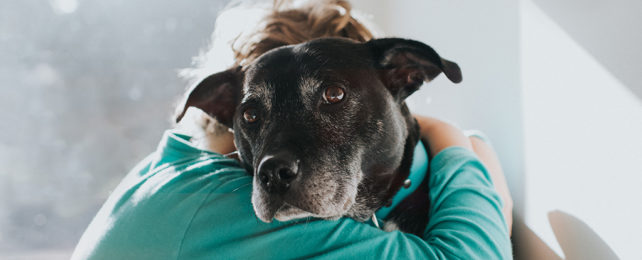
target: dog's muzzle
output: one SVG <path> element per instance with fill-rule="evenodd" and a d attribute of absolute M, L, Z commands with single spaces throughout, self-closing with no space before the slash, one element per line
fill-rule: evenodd
<path fill-rule="evenodd" d="M 315 217 L 327 219 L 335 219 L 345 214 L 355 202 L 359 174 L 352 175 L 339 173 L 349 172 L 349 168 L 329 167 L 320 167 L 319 158 L 312 167 L 299 159 L 293 153 L 281 150 L 275 153 L 269 153 L 262 157 L 255 169 L 253 181 L 252 203 L 257 217 L 265 222 L 271 222 L 273 218 L 282 221 L 307 217 Z"/>

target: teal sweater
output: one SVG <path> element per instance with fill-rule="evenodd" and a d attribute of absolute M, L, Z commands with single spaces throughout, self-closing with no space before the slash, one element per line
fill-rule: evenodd
<path fill-rule="evenodd" d="M 197 149 L 188 142 L 189 137 L 167 130 L 157 150 L 136 166 L 122 181 L 104 204 L 83 235 L 71 259 L 269 259 L 314 258 L 425 259 L 512 259 L 511 246 L 505 221 L 501 212 L 502 204 L 484 167 L 472 152 L 460 147 L 449 147 L 432 158 L 430 171 L 431 199 L 431 219 L 422 237 L 396 231 L 386 232 L 371 225 L 347 218 L 331 221 L 310 218 L 296 221 L 264 223 L 256 218 L 251 205 L 252 177 L 241 169 L 236 161 L 217 154 Z"/>

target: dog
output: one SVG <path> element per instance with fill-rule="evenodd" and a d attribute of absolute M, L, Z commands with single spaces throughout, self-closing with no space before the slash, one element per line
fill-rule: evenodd
<path fill-rule="evenodd" d="M 458 83 L 463 79 L 458 64 L 442 58 L 429 46 L 417 41 L 398 38 L 375 39 L 362 43 L 343 38 L 321 38 L 299 44 L 280 47 L 265 53 L 247 66 L 232 68 L 209 76 L 191 88 L 175 121 L 179 122 L 189 107 L 199 108 L 234 131 L 234 139 L 240 163 L 253 177 L 252 204 L 257 217 L 263 222 L 282 221 L 311 217 L 334 220 L 344 216 L 366 222 L 377 210 L 390 204 L 394 195 L 404 186 L 404 181 L 408 178 L 415 148 L 420 139 L 419 127 L 404 101 L 425 82 L 429 82 L 443 72 L 452 82 Z M 408 233 L 421 234 L 427 225 L 430 203 L 426 176 L 421 186 L 393 209 L 386 221 L 386 225 Z"/>

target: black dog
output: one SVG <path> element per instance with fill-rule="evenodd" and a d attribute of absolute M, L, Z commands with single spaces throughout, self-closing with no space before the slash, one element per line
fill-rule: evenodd
<path fill-rule="evenodd" d="M 390 203 L 392 198 L 402 187 L 409 174 L 414 149 L 420 138 L 418 125 L 403 101 L 426 81 L 430 81 L 442 72 L 454 83 L 462 81 L 461 72 L 457 64 L 441 58 L 431 47 L 416 41 L 394 38 L 378 39 L 363 43 L 340 38 L 323 38 L 296 45 L 286 46 L 269 51 L 245 68 L 238 67 L 209 76 L 193 88 L 185 101 L 183 113 L 177 117 L 178 122 L 189 106 L 198 107 L 233 130 L 241 164 L 254 175 L 252 201 L 256 214 L 262 221 L 271 222 L 274 217 L 281 221 L 312 216 L 327 219 L 336 219 L 345 215 L 363 222 L 369 219 L 376 210 Z M 422 183 L 421 187 L 395 208 L 385 223 L 393 222 L 401 231 L 420 234 L 426 226 L 429 206 L 428 183 Z"/>

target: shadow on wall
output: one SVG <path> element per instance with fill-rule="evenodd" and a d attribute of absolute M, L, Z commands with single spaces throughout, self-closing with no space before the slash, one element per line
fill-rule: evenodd
<path fill-rule="evenodd" d="M 590 259 L 600 260 L 619 259 L 615 253 L 596 232 L 585 223 L 579 219 L 569 214 L 562 211 L 556 210 L 548 213 L 549 222 L 557 240 L 567 260 L 592 260 Z M 513 246 L 515 259 L 524 260 L 536 259 L 559 260 L 563 259 L 553 250 L 525 224 L 521 216 L 516 216 L 513 229 Z"/>
<path fill-rule="evenodd" d="M 561 1 L 553 0 L 532 0 L 538 6 L 568 34 L 571 38 L 585 49 L 593 57 L 636 95 L 638 99 L 642 100 L 642 74 L 639 73 L 639 69 L 642 65 L 642 52 L 637 51 L 642 42 L 642 36 L 639 32 L 642 19 L 640 13 L 642 2 L 633 0 L 600 0 L 594 1 L 572 0 Z"/>

